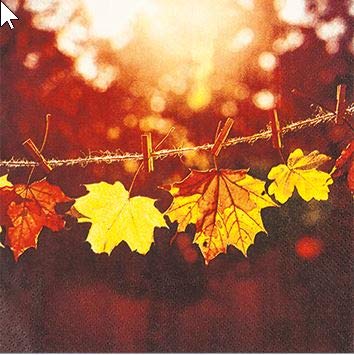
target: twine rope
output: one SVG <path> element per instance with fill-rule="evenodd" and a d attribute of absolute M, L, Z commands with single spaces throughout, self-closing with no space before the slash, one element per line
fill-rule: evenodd
<path fill-rule="evenodd" d="M 108 164 L 130 160 L 138 161 L 143 159 L 142 153 L 116 153 L 108 151 L 103 152 L 99 155 L 89 155 L 82 157 L 67 159 L 46 159 L 51 167 L 70 166 L 79 165 L 83 168 L 89 164 L 95 164 L 104 163 Z M 281 129 L 282 135 L 302 130 L 303 129 L 316 126 L 320 124 L 333 123 L 336 117 L 336 113 L 323 111 L 321 108 L 318 113 L 313 117 L 288 124 Z M 191 151 L 207 151 L 212 149 L 214 143 L 207 143 L 202 145 L 190 147 L 181 147 L 170 149 L 164 149 L 153 152 L 153 159 L 163 159 L 167 157 L 178 157 Z M 260 140 L 269 140 L 273 134 L 269 127 L 252 135 L 232 138 L 228 139 L 222 144 L 223 148 L 232 146 L 243 143 L 252 144 Z M 21 168 L 38 166 L 39 162 L 23 159 L 18 159 L 13 157 L 9 160 L 0 160 L 0 167 L 11 168 Z M 354 113 L 354 104 L 351 104 L 346 111 L 349 117 Z"/>

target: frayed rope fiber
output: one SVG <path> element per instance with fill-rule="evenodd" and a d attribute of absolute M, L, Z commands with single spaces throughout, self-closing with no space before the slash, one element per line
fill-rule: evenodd
<path fill-rule="evenodd" d="M 143 160 L 143 155 L 139 153 L 121 153 L 105 152 L 100 155 L 80 157 L 69 159 L 48 159 L 47 162 L 52 167 L 68 166 L 79 165 L 83 167 L 87 166 L 89 164 L 94 164 L 104 163 L 109 164 L 129 160 Z M 321 110 L 315 117 L 291 123 L 283 127 L 280 132 L 284 135 L 291 132 L 295 132 L 303 129 L 327 123 L 334 122 L 337 114 Z M 212 149 L 214 143 L 207 143 L 199 146 L 189 147 L 182 147 L 171 149 L 164 149 L 153 152 L 152 155 L 154 159 L 162 159 L 171 156 L 179 156 L 191 151 L 207 151 Z M 222 144 L 223 147 L 227 147 L 243 143 L 252 144 L 260 140 L 267 140 L 271 138 L 272 134 L 271 129 L 267 129 L 249 136 L 237 137 L 229 139 Z M 39 166 L 39 162 L 22 159 L 11 158 L 10 160 L 0 160 L 0 167 L 11 168 L 18 168 Z M 354 111 L 354 103 L 345 111 L 351 116 Z"/>

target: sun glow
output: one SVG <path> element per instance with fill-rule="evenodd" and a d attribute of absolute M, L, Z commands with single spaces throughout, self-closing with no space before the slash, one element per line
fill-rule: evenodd
<path fill-rule="evenodd" d="M 215 1 L 181 0 L 177 2 L 168 2 L 160 0 L 81 0 L 77 8 L 80 12 L 80 16 L 58 30 L 57 35 L 57 45 L 61 51 L 75 58 L 75 67 L 78 73 L 94 86 L 103 90 L 118 78 L 119 69 L 116 60 L 110 58 L 111 63 L 104 63 L 100 60 L 96 42 L 104 40 L 119 56 L 119 52 L 133 42 L 136 46 L 130 50 L 137 65 L 153 72 L 146 73 L 149 77 L 159 75 L 158 86 L 165 92 L 171 92 L 177 95 L 186 94 L 186 104 L 194 111 L 203 110 L 212 100 L 212 88 L 211 77 L 215 71 L 215 53 L 221 47 L 227 48 L 232 43 L 232 51 L 240 52 L 252 42 L 255 34 L 251 28 L 237 26 L 238 12 L 232 11 L 228 0 Z M 156 112 L 162 112 L 165 108 L 165 99 L 158 95 L 153 95 L 144 85 L 142 96 L 147 96 L 151 101 L 151 109 Z M 253 9 L 254 5 L 253 1 L 240 1 L 240 7 L 246 11 Z M 150 53 L 142 56 L 143 46 L 148 46 Z M 145 39 L 140 46 L 136 44 L 140 37 Z M 30 0 L 36 10 L 36 1 Z M 104 69 L 104 80 L 100 73 Z M 159 61 L 163 56 L 165 61 Z"/>
<path fill-rule="evenodd" d="M 154 1 L 142 0 L 99 0 L 82 0 L 90 25 L 90 32 L 92 36 L 107 39 L 107 38 L 111 39 L 113 44 L 118 48 L 124 47 L 129 42 L 133 36 L 133 29 L 134 23 L 139 15 L 149 15 L 155 12 L 156 6 Z"/>
<path fill-rule="evenodd" d="M 100 91 L 104 91 L 120 80 L 122 72 L 128 73 L 126 67 L 133 68 L 130 92 L 137 98 L 144 98 L 148 103 L 152 112 L 161 113 L 168 109 L 168 96 L 172 95 L 183 96 L 184 101 L 190 111 L 202 111 L 212 103 L 216 91 L 223 89 L 225 79 L 230 80 L 234 66 L 236 54 L 238 65 L 247 60 L 246 56 L 247 50 L 255 42 L 257 31 L 257 23 L 246 21 L 247 16 L 252 16 L 251 12 L 257 10 L 254 0 L 202 0 L 182 0 L 176 1 L 154 0 L 91 0 L 63 1 L 52 3 L 48 0 L 27 0 L 26 5 L 34 14 L 34 22 L 42 29 L 56 31 L 57 46 L 60 51 L 73 58 L 75 71 L 89 84 Z M 52 20 L 48 21 L 41 15 L 45 11 L 50 11 Z M 235 111 L 231 105 L 226 105 L 222 111 Z M 231 89 L 230 96 L 224 102 L 234 99 Z"/>
<path fill-rule="evenodd" d="M 230 2 L 223 0 L 217 2 L 210 0 L 201 1 L 197 0 L 183 0 L 176 2 L 169 2 L 158 0 L 132 0 L 128 2 L 121 0 L 82 0 L 83 11 L 87 14 L 88 36 L 107 40 L 113 48 L 121 49 L 135 41 L 134 36 L 139 34 L 146 37 L 146 41 L 143 45 L 148 42 L 151 49 L 161 53 L 166 59 L 157 69 L 155 63 L 149 63 L 149 57 L 140 57 L 144 65 L 151 64 L 155 71 L 168 71 L 168 74 L 161 75 L 157 85 L 165 91 L 170 91 L 178 95 L 186 93 L 186 103 L 192 111 L 199 111 L 208 106 L 212 99 L 213 93 L 211 78 L 215 70 L 215 53 L 222 44 L 226 51 L 231 42 L 231 52 L 239 52 L 251 44 L 255 35 L 253 30 L 249 27 L 241 27 L 237 25 L 238 13 L 230 10 Z M 90 80 L 96 75 L 95 70 L 84 53 L 84 58 L 78 59 L 79 63 L 77 67 L 80 73 Z M 165 99 L 159 95 L 152 95 L 147 93 L 150 99 L 151 109 L 156 112 L 162 112 L 165 108 Z M 254 1 L 241 1 L 240 5 L 244 12 L 254 8 Z M 185 70 L 182 63 L 189 63 L 189 68 Z M 222 35 L 227 35 L 225 39 L 219 39 Z M 90 67 L 92 72 L 86 72 Z"/>
<path fill-rule="evenodd" d="M 114 85 L 129 85 L 128 90 L 132 97 L 130 107 L 134 100 L 144 100 L 151 114 L 167 113 L 176 100 L 185 105 L 181 113 L 184 117 L 192 117 L 194 112 L 204 111 L 212 104 L 217 104 L 219 114 L 226 116 L 234 115 L 238 111 L 239 103 L 252 97 L 254 106 L 267 110 L 274 105 L 274 95 L 266 90 L 255 93 L 243 82 L 251 65 L 250 56 L 256 58 L 255 65 L 270 78 L 274 73 L 281 55 L 299 48 L 306 40 L 305 34 L 298 26 L 314 27 L 317 35 L 331 46 L 328 50 L 335 52 L 337 45 L 347 26 L 342 19 L 326 23 L 316 20 L 315 15 L 309 9 L 305 0 L 272 0 L 279 20 L 292 26 L 270 39 L 267 24 L 262 22 L 263 7 L 253 0 L 180 0 L 176 1 L 156 0 L 63 0 L 59 1 L 41 0 L 25 0 L 26 8 L 33 12 L 33 22 L 37 28 L 56 32 L 57 48 L 73 60 L 76 73 L 84 79 L 87 84 L 100 91 L 105 91 Z M 39 65 L 30 54 L 24 62 L 24 66 L 33 70 Z M 321 13 L 325 10 L 325 0 L 320 0 L 318 8 Z M 51 14 L 43 17 L 43 12 Z"/>

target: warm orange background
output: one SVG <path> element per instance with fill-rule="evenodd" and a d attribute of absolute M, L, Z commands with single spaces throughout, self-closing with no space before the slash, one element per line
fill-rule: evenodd
<path fill-rule="evenodd" d="M 68 229 L 58 233 L 42 232 L 37 251 L 28 250 L 15 265 L 9 249 L 0 249 L 1 334 L 0 347 L 1 351 L 72 352 L 173 352 L 289 352 L 343 352 L 351 350 L 351 272 L 350 268 L 351 198 L 344 176 L 335 182 L 328 201 L 306 203 L 296 197 L 280 209 L 265 211 L 262 217 L 270 236 L 258 235 L 247 259 L 234 249 L 205 266 L 197 248 L 190 244 L 193 227 L 177 244 L 168 245 L 176 227 L 156 232 L 155 244 L 146 257 L 130 252 L 126 245 L 120 245 L 110 256 L 93 254 L 85 240 L 89 226 L 71 222 Z M 174 57 L 174 49 L 162 51 L 151 39 L 144 37 L 144 24 L 127 45 L 114 50 L 106 39 L 94 42 L 99 62 L 119 68 L 119 79 L 103 89 L 77 72 L 77 58 L 58 50 L 56 33 L 40 29 L 32 20 L 37 17 L 19 0 L 14 31 L 3 25 L 0 31 L 1 73 L 1 159 L 26 157 L 21 143 L 30 136 L 39 145 L 43 132 L 45 115 L 50 112 L 53 118 L 44 154 L 48 157 L 71 158 L 101 151 L 140 151 L 140 134 L 151 129 L 155 143 L 161 139 L 172 124 L 177 130 L 165 143 L 165 147 L 202 144 L 213 140 L 217 124 L 233 111 L 236 121 L 230 136 L 249 135 L 265 127 L 269 120 L 269 111 L 260 109 L 254 102 L 254 95 L 265 88 L 277 96 L 281 123 L 308 117 L 314 112 L 307 101 L 291 94 L 291 89 L 296 88 L 326 107 L 335 109 L 335 90 L 338 83 L 347 83 L 348 102 L 352 102 L 352 31 L 349 25 L 352 20 L 345 2 L 327 1 L 328 11 L 321 13 L 314 4 L 324 5 L 323 1 L 309 3 L 309 10 L 317 13 L 320 22 L 341 17 L 348 25 L 338 44 L 337 52 L 330 52 L 326 42 L 318 37 L 314 27 L 287 23 L 281 20 L 271 1 L 254 1 L 254 8 L 246 11 L 241 26 L 254 26 L 255 40 L 244 51 L 228 53 L 222 46 L 222 33 L 215 41 L 210 62 L 182 56 Z M 160 199 L 159 208 L 166 209 L 170 200 L 168 194 L 156 187 L 186 177 L 189 167 L 206 168 L 213 162 L 207 152 L 182 158 L 168 158 L 156 162 L 154 174 L 139 174 L 134 193 Z M 61 186 L 67 195 L 77 197 L 85 192 L 84 183 L 121 180 L 128 187 L 136 167 L 134 162 L 130 164 L 93 165 L 56 168 L 49 177 L 50 181 Z M 284 155 L 299 147 L 308 152 L 317 148 L 335 159 L 349 140 L 351 133 L 346 126 L 327 125 L 288 135 L 284 139 Z M 280 162 L 269 141 L 252 145 L 238 145 L 221 152 L 219 165 L 226 168 L 251 168 L 252 175 L 265 179 L 270 167 Z M 277 55 L 278 65 L 270 73 L 261 69 L 258 59 L 261 52 L 275 52 L 274 42 L 295 28 L 304 34 L 304 43 L 297 48 Z M 179 63 L 193 71 L 183 93 L 164 92 L 159 81 L 163 75 L 173 74 Z M 189 98 L 197 84 L 213 88 L 205 106 L 196 108 Z M 13 183 L 27 181 L 28 169 L 10 170 L 9 178 Z M 246 98 L 236 98 L 235 89 L 241 82 L 249 91 Z M 226 39 L 233 28 L 226 27 Z M 37 171 L 35 177 L 43 177 L 42 171 Z"/>

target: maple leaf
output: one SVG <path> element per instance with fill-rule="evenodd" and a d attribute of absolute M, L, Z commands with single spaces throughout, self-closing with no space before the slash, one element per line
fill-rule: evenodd
<path fill-rule="evenodd" d="M 344 174 L 345 170 L 348 170 L 347 180 L 348 186 L 351 192 L 354 192 L 354 163 L 352 159 L 352 156 L 354 152 L 354 141 L 351 141 L 345 148 L 341 153 L 341 154 L 338 158 L 335 163 L 335 165 L 331 173 L 332 176 L 336 178 Z"/>
<path fill-rule="evenodd" d="M 92 222 L 87 239 L 95 253 L 101 253 L 105 252 L 109 254 L 120 242 L 126 241 L 132 251 L 136 251 L 141 254 L 146 254 L 149 250 L 154 240 L 153 235 L 155 227 L 163 227 L 167 226 L 163 216 L 154 205 L 155 200 L 150 198 L 139 196 L 130 198 L 128 191 L 124 188 L 123 184 L 117 181 L 113 185 L 105 182 L 93 184 L 85 185 L 88 191 L 88 194 L 77 199 L 73 207 L 80 214 L 78 218 L 78 222 Z"/>
<path fill-rule="evenodd" d="M 245 255 L 249 246 L 254 243 L 255 235 L 261 231 L 266 232 L 262 221 L 260 212 L 263 208 L 277 206 L 266 193 L 263 181 L 257 179 L 247 174 L 248 170 L 219 170 L 214 169 L 207 171 L 198 171 L 194 170 L 182 181 L 163 188 L 169 191 L 174 198 L 172 203 L 166 213 L 172 221 L 178 221 L 178 232 L 183 232 L 189 223 L 196 223 L 196 233 L 194 239 L 194 243 L 198 244 L 207 263 L 221 253 L 226 253 L 227 245 L 233 245 Z"/>
<path fill-rule="evenodd" d="M 5 247 L 0 241 L 0 246 L 1 248 L 5 248 Z M 0 225 L 0 233 L 2 233 L 2 228 Z"/>
<path fill-rule="evenodd" d="M 5 237 L 5 244 L 9 246 L 13 252 L 16 261 L 23 252 L 31 247 L 36 248 L 39 235 L 44 226 L 54 231 L 58 231 L 64 227 L 64 221 L 61 215 L 56 212 L 55 208 L 58 203 L 67 202 L 72 200 L 65 195 L 59 187 L 52 185 L 45 180 L 41 180 L 28 185 L 22 184 L 18 184 L 11 186 L 8 185 L 0 188 L 0 197 L 2 205 L 1 210 L 1 223 L 7 226 L 7 233 Z"/>
<path fill-rule="evenodd" d="M 11 201 L 14 197 L 14 195 L 11 196 L 10 197 L 8 193 L 1 199 L 0 210 L 0 233 L 2 233 L 2 229 L 1 225 L 7 224 L 11 223 L 9 218 L 7 215 L 5 205 L 6 207 L 9 203 L 9 197 Z M 9 181 L 8 180 L 8 175 L 5 175 L 0 177 L 0 189 L 3 189 L 4 192 L 6 190 L 2 188 L 8 187 L 12 187 L 13 186 L 11 182 Z M 0 247 L 4 248 L 5 247 L 0 241 Z"/>
<path fill-rule="evenodd" d="M 11 182 L 9 181 L 8 180 L 8 175 L 4 175 L 0 177 L 0 188 L 7 187 L 11 187 L 13 186 Z"/>
<path fill-rule="evenodd" d="M 336 160 L 335 165 L 335 174 L 336 176 L 340 176 L 342 174 L 342 170 L 341 169 L 351 160 L 354 150 L 354 141 L 352 141 L 344 148 L 340 155 Z"/>
<path fill-rule="evenodd" d="M 12 183 L 7 179 L 8 175 L 5 175 L 0 177 L 0 188 L 1 194 L 0 215 L 0 225 L 10 225 L 11 221 L 8 215 L 7 214 L 7 208 L 11 201 L 15 201 L 17 194 L 14 192 Z"/>
<path fill-rule="evenodd" d="M 299 195 L 306 201 L 310 201 L 313 198 L 317 200 L 327 200 L 329 191 L 328 186 L 333 183 L 331 175 L 325 172 L 317 170 L 318 167 L 332 158 L 320 153 L 317 150 L 313 151 L 307 155 L 304 155 L 303 151 L 298 148 L 289 155 L 287 165 L 281 164 L 272 168 L 268 175 L 268 179 L 273 180 L 268 189 L 268 193 L 275 196 L 276 199 L 281 203 L 285 203 L 292 195 L 296 186 Z"/>

